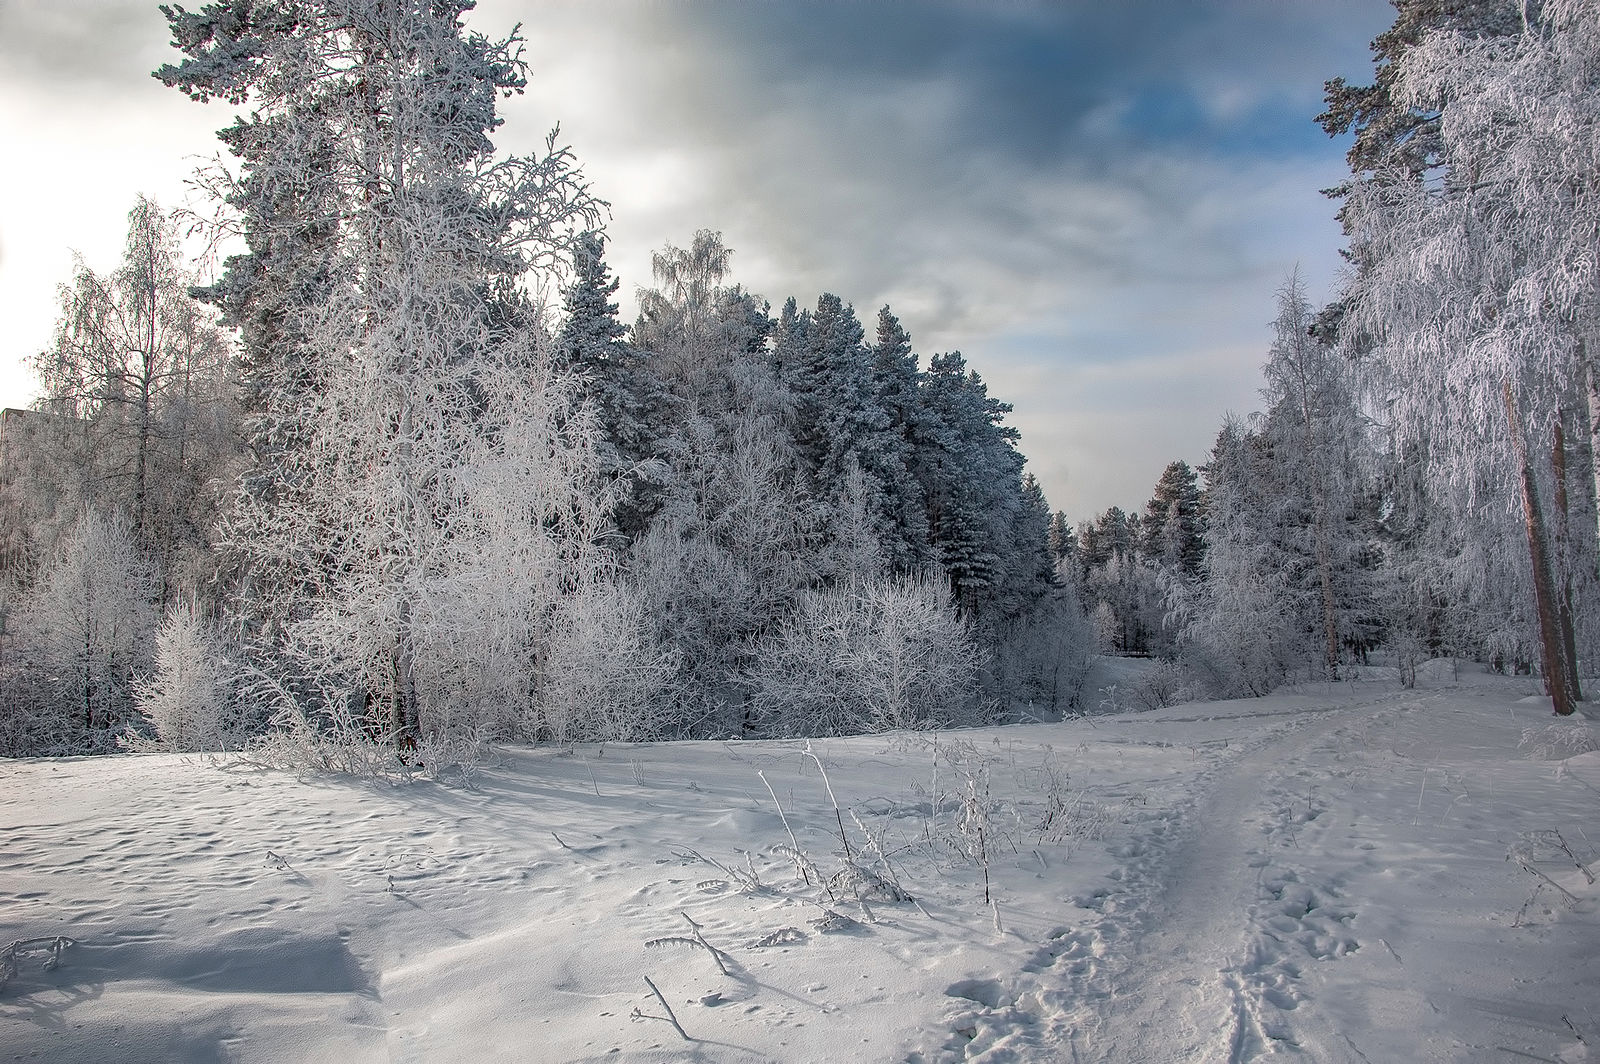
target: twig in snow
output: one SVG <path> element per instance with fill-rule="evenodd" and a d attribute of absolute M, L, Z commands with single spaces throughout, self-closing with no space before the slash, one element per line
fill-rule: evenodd
<path fill-rule="evenodd" d="M 819 757 L 813 752 L 810 740 L 807 740 L 803 755 L 812 759 L 817 765 L 836 815 L 836 820 L 847 860 L 853 860 L 853 855 L 842 821 L 841 811 L 825 769 Z"/>
<path fill-rule="evenodd" d="M 1558 829 L 1536 833 L 1553 838 L 1553 845 L 1564 853 L 1572 861 L 1574 865 L 1584 876 L 1588 884 L 1592 885 L 1596 884 L 1596 877 L 1577 857 L 1569 847 Z"/>
<path fill-rule="evenodd" d="M 652 980 L 646 975 L 644 981 L 667 1013 L 666 1019 L 670 1022 L 679 1035 L 686 1041 L 694 1041 L 681 1026 L 669 1004 Z M 643 1018 L 662 1019 L 642 1012 L 636 1008 L 633 1015 L 637 1018 Z"/>
<path fill-rule="evenodd" d="M 724 975 L 731 975 L 725 962 L 723 952 L 709 943 L 701 933 L 700 926 L 685 913 L 681 913 L 691 926 L 693 936 L 665 936 L 644 942 L 645 948 L 655 948 L 670 945 L 684 945 L 701 948 L 708 952 Z"/>
<path fill-rule="evenodd" d="M 767 788 L 777 808 L 793 848 L 797 851 L 799 850 L 798 842 L 787 819 L 786 814 L 771 785 L 764 775 L 764 770 L 758 770 L 757 774 Z"/>
<path fill-rule="evenodd" d="M 700 925 L 680 909 L 680 913 L 693 929 L 694 936 L 699 942 L 711 955 L 724 975 L 731 975 L 724 959 L 726 955 L 719 949 L 710 944 L 703 935 Z"/>

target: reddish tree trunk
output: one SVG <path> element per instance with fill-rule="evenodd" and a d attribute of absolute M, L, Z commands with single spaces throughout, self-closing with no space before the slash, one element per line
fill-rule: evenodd
<path fill-rule="evenodd" d="M 1529 459 L 1525 436 L 1510 385 L 1507 381 L 1502 388 L 1510 433 L 1519 470 L 1526 532 L 1532 569 L 1536 611 L 1540 631 L 1542 668 L 1555 713 L 1563 716 L 1572 714 L 1576 706 L 1568 683 L 1569 669 L 1566 663 L 1566 649 L 1559 618 L 1560 609 L 1557 600 L 1543 518 L 1538 499 L 1537 486 Z"/>

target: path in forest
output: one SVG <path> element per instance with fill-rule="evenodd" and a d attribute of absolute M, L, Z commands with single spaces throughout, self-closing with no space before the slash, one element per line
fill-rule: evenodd
<path fill-rule="evenodd" d="M 1374 699 L 1308 706 L 1276 721 L 1260 716 L 1242 718 L 1240 731 L 1220 753 L 1213 742 L 1195 747 L 1195 759 L 1210 761 L 1192 777 L 1184 796 L 1166 808 L 1130 809 L 1127 835 L 1113 843 L 1113 887 L 1077 900 L 1081 919 L 1052 933 L 1009 988 L 992 990 L 991 1022 L 974 1025 L 974 1039 L 952 1057 L 988 1061 L 1244 1062 L 1275 1051 L 1298 1048 L 1320 1062 L 1362 1061 L 1361 1053 L 1309 1009 L 1302 1009 L 1301 966 L 1343 956 L 1360 948 L 1348 927 L 1354 914 L 1332 902 L 1328 887 L 1299 882 L 1294 872 L 1276 865 L 1272 854 L 1308 833 L 1340 781 L 1327 771 L 1328 751 L 1317 753 L 1316 785 L 1306 786 L 1306 754 L 1335 733 L 1360 735 L 1368 721 L 1417 705 L 1426 697 L 1403 691 Z"/>

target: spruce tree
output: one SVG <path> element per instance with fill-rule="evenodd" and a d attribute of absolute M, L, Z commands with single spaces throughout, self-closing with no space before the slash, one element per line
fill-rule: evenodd
<path fill-rule="evenodd" d="M 566 293 L 563 320 L 554 345 L 559 366 L 578 375 L 581 397 L 594 406 L 599 419 L 599 453 L 603 475 L 610 481 L 620 482 L 614 514 L 619 531 L 629 538 L 640 533 L 659 504 L 662 470 L 658 460 L 670 397 L 647 357 L 626 340 L 627 328 L 620 323 L 614 298 L 621 282 L 612 275 L 604 260 L 604 239 L 599 233 L 583 233 L 573 254 L 573 280 Z"/>
<path fill-rule="evenodd" d="M 925 417 L 919 385 L 921 375 L 909 335 L 887 305 L 879 310 L 875 341 L 871 349 L 871 368 L 876 404 L 887 418 L 882 432 L 874 439 L 875 451 L 869 462 L 882 476 L 885 517 L 881 534 L 893 570 L 910 575 L 920 571 L 932 562 L 927 503 L 913 470 L 916 435 Z"/>

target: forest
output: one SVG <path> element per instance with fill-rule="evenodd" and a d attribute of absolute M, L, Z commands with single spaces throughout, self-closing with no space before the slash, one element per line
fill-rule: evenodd
<path fill-rule="evenodd" d="M 228 155 L 196 174 L 212 213 L 135 203 L 120 267 L 65 280 L 55 341 L 34 360 L 40 399 L 0 423 L 0 756 L 246 749 L 266 764 L 383 777 L 470 767 L 492 743 L 808 737 L 1046 720 L 1105 709 L 1085 680 L 1098 655 L 1154 659 L 1118 708 L 1265 695 L 1286 683 L 1383 661 L 1411 683 L 1423 661 L 1451 656 L 1540 677 L 1556 715 L 1572 714 L 1600 652 L 1600 29 L 1590 0 L 1397 2 L 1395 25 L 1375 40 L 1372 83 L 1328 82 L 1323 130 L 1352 138 L 1347 179 L 1328 193 L 1349 241 L 1340 291 L 1318 307 L 1297 275 L 1284 278 L 1263 347 L 1261 412 L 1224 419 L 1208 456 L 1168 464 L 1141 509 L 1112 508 L 1075 526 L 1029 475 L 1009 411 L 962 352 L 918 352 L 890 306 L 859 313 L 844 292 L 767 299 L 736 281 L 736 251 L 706 229 L 656 253 L 632 323 L 622 321 L 604 233 L 608 206 L 556 131 L 528 158 L 497 153 L 498 102 L 528 84 L 517 35 L 491 40 L 469 29 L 467 0 L 219 0 L 196 11 L 162 6 L 179 58 L 154 72 L 174 92 L 244 110 L 218 133 Z M 212 271 L 197 246 L 226 255 Z"/>

